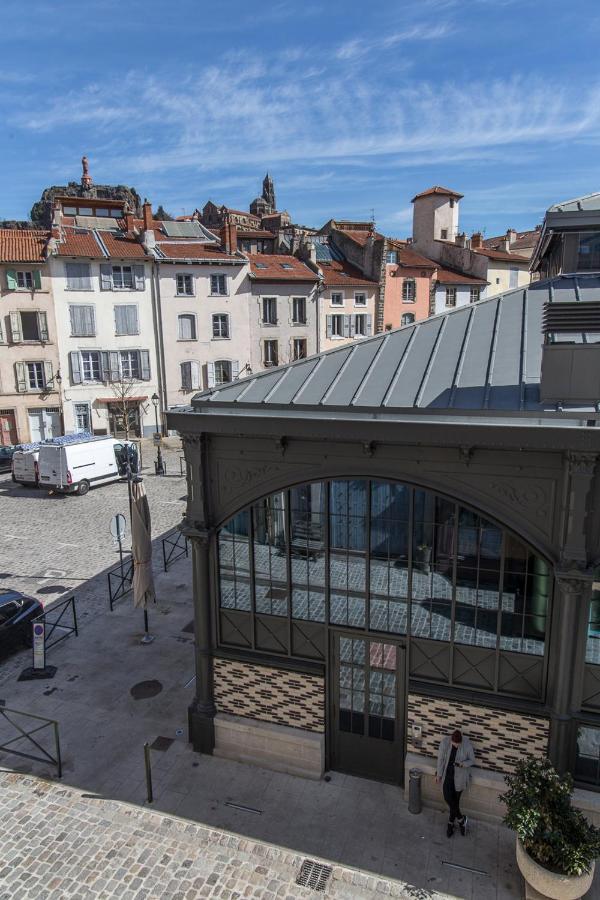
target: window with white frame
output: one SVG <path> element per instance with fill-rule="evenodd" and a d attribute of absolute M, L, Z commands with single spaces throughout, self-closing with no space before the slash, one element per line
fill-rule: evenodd
<path fill-rule="evenodd" d="M 85 382 L 92 382 L 101 381 L 101 359 L 99 351 L 80 351 L 81 367 L 81 379 Z"/>
<path fill-rule="evenodd" d="M 354 305 L 357 306 L 363 306 L 363 307 L 367 305 L 367 298 L 365 293 L 362 292 L 354 294 Z"/>
<path fill-rule="evenodd" d="M 213 338 L 218 339 L 226 339 L 230 337 L 229 318 L 229 314 L 213 314 L 212 319 L 212 326 Z"/>
<path fill-rule="evenodd" d="M 456 287 L 446 287 L 445 292 L 445 303 L 446 307 L 455 307 L 456 305 L 457 290 Z"/>
<path fill-rule="evenodd" d="M 17 288 L 23 290 L 33 290 L 33 273 L 30 271 L 17 271 L 16 274 Z"/>
<path fill-rule="evenodd" d="M 265 340 L 263 343 L 263 355 L 265 367 L 272 367 L 278 365 L 278 344 L 277 340 Z"/>
<path fill-rule="evenodd" d="M 192 341 L 197 339 L 196 328 L 196 318 L 194 314 L 183 314 L 178 316 L 178 340 L 183 341 Z"/>
<path fill-rule="evenodd" d="M 176 292 L 178 296 L 194 296 L 194 280 L 192 274 L 176 274 Z"/>
<path fill-rule="evenodd" d="M 329 330 L 330 332 L 329 336 L 334 337 L 344 337 L 344 321 L 345 317 L 340 314 L 335 314 L 328 317 L 330 326 Z"/>
<path fill-rule="evenodd" d="M 47 322 L 47 314 L 43 311 L 10 311 L 11 338 L 12 343 L 29 342 L 47 342 L 49 338 Z"/>
<path fill-rule="evenodd" d="M 367 315 L 363 313 L 359 314 L 354 314 L 354 332 L 355 336 L 366 336 L 368 333 Z"/>
<path fill-rule="evenodd" d="M 390 251 L 387 251 L 386 256 L 386 260 L 387 264 L 397 264 L 398 260 L 398 253 L 395 249 Z"/>
<path fill-rule="evenodd" d="M 227 295 L 227 279 L 226 275 L 220 274 L 210 275 L 211 295 Z"/>
<path fill-rule="evenodd" d="M 331 306 L 344 306 L 344 297 L 342 292 L 331 292 Z"/>
<path fill-rule="evenodd" d="M 293 324 L 300 325 L 305 325 L 307 320 L 306 315 L 306 297 L 294 297 L 292 301 L 292 318 Z"/>
<path fill-rule="evenodd" d="M 416 299 L 416 283 L 414 279 L 404 279 L 402 287 L 402 303 L 414 303 Z"/>
<path fill-rule="evenodd" d="M 294 338 L 293 341 L 293 360 L 303 359 L 307 357 L 307 340 L 304 338 Z"/>
<path fill-rule="evenodd" d="M 27 362 L 27 382 L 29 390 L 41 390 L 45 388 L 44 367 L 43 362 Z"/>
<path fill-rule="evenodd" d="M 273 297 L 264 297 L 262 303 L 262 323 L 268 325 L 277 325 L 277 299 Z"/>
<path fill-rule="evenodd" d="M 120 357 L 121 373 L 123 378 L 128 379 L 141 379 L 141 373 L 140 356 L 139 351 L 120 351 Z"/>
<path fill-rule="evenodd" d="M 69 263 L 66 263 L 66 290 L 92 290 L 91 271 L 90 263 Z"/>
<path fill-rule="evenodd" d="M 231 382 L 232 380 L 232 365 L 230 361 L 226 360 L 217 360 L 214 364 L 214 379 L 215 385 L 219 385 Z"/>
<path fill-rule="evenodd" d="M 415 315 L 412 313 L 404 313 L 401 318 L 401 325 L 403 326 L 413 324 L 415 320 Z"/>
<path fill-rule="evenodd" d="M 138 309 L 136 304 L 124 304 L 122 305 L 115 305 L 114 309 L 115 319 L 115 333 L 117 336 L 128 335 L 135 335 L 139 333 Z"/>
<path fill-rule="evenodd" d="M 134 287 L 134 279 L 132 265 L 112 265 L 112 274 L 113 290 L 132 290 Z"/>
<path fill-rule="evenodd" d="M 69 307 L 69 312 L 71 331 L 71 336 L 75 336 L 88 337 L 95 336 L 96 331 L 95 324 L 95 310 L 93 305 L 81 304 L 71 304 Z"/>
<path fill-rule="evenodd" d="M 480 299 L 480 293 L 481 289 L 478 287 L 472 287 L 470 290 L 470 303 L 477 303 Z"/>

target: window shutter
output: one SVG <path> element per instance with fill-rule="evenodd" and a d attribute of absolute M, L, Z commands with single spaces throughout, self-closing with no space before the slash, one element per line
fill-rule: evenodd
<path fill-rule="evenodd" d="M 41 274 L 40 270 L 34 270 L 33 274 L 33 278 L 34 286 L 35 290 L 41 290 L 42 286 L 41 279 Z"/>
<path fill-rule="evenodd" d="M 44 383 L 47 388 L 53 381 L 53 367 L 51 361 L 43 361 L 44 375 Z"/>
<path fill-rule="evenodd" d="M 8 290 L 17 290 L 18 285 L 16 271 L 14 270 L 7 270 L 6 273 L 7 284 Z"/>
<path fill-rule="evenodd" d="M 215 386 L 215 367 L 214 362 L 207 362 L 207 385 L 209 389 Z"/>
<path fill-rule="evenodd" d="M 350 337 L 354 337 L 356 333 L 356 328 L 357 316 L 351 316 L 353 315 L 349 316 L 349 325 L 350 329 L 349 334 Z"/>
<path fill-rule="evenodd" d="M 127 323 L 128 329 L 127 333 L 131 335 L 137 334 L 139 333 L 138 316 L 138 311 L 137 306 L 131 305 L 126 308 L 127 312 Z"/>
<path fill-rule="evenodd" d="M 107 264 L 100 264 L 100 284 L 101 290 L 113 290 L 112 269 L 111 265 Z"/>
<path fill-rule="evenodd" d="M 22 362 L 16 362 L 15 365 L 16 380 L 17 392 L 27 392 L 27 385 L 26 364 Z"/>
<path fill-rule="evenodd" d="M 80 354 L 77 351 L 69 352 L 69 356 L 71 375 L 71 380 L 72 384 L 79 384 L 82 382 Z"/>
<path fill-rule="evenodd" d="M 240 361 L 234 360 L 231 364 L 232 380 L 236 380 L 239 376 L 240 367 L 239 362 Z"/>
<path fill-rule="evenodd" d="M 180 364 L 181 372 L 181 380 L 182 390 L 187 392 L 191 391 L 191 363 L 185 362 Z"/>
<path fill-rule="evenodd" d="M 366 335 L 371 335 L 372 331 L 372 316 L 371 314 L 367 314 L 366 323 Z"/>
<path fill-rule="evenodd" d="M 199 363 L 195 361 L 190 362 L 191 378 L 191 390 L 196 390 L 200 389 L 200 384 L 201 372 Z"/>
<path fill-rule="evenodd" d="M 38 325 L 41 342 L 48 342 L 49 338 L 48 332 L 47 317 L 47 313 L 41 310 L 38 314 Z"/>
<path fill-rule="evenodd" d="M 351 316 L 345 315 L 343 318 L 343 333 L 344 337 L 349 337 L 351 332 Z"/>
<path fill-rule="evenodd" d="M 218 279 L 216 275 L 212 275 L 210 276 L 211 294 L 216 294 L 218 291 Z"/>
<path fill-rule="evenodd" d="M 332 333 L 332 315 L 327 315 L 326 318 L 326 336 L 331 339 Z"/>
<path fill-rule="evenodd" d="M 66 263 L 66 269 L 67 289 L 72 290 L 87 290 L 91 289 L 91 283 L 90 268 L 89 264 L 81 263 Z"/>
<path fill-rule="evenodd" d="M 143 265 L 133 265 L 133 271 L 135 283 L 135 289 L 138 291 L 143 291 L 145 287 L 145 274 Z"/>
<path fill-rule="evenodd" d="M 4 342 L 3 333 L 2 322 L 2 318 L 0 315 L 0 343 L 2 343 Z"/>
<path fill-rule="evenodd" d="M 20 316 L 18 311 L 11 311 L 10 314 L 11 334 L 11 338 L 13 343 L 18 343 L 22 341 L 22 336 L 21 327 Z"/>
<path fill-rule="evenodd" d="M 115 329 L 117 335 L 121 335 L 126 334 L 126 317 L 125 312 L 126 308 L 122 306 L 114 306 L 115 320 Z"/>
<path fill-rule="evenodd" d="M 120 359 L 118 351 L 109 351 L 108 374 L 108 380 L 112 383 L 120 381 Z"/>
<path fill-rule="evenodd" d="M 113 380 L 111 377 L 110 362 L 110 355 L 108 351 L 101 351 L 100 355 L 101 367 L 101 377 L 102 381 L 107 383 Z"/>
<path fill-rule="evenodd" d="M 149 350 L 140 350 L 141 370 L 141 374 L 142 380 L 147 381 L 151 380 L 150 359 Z"/>

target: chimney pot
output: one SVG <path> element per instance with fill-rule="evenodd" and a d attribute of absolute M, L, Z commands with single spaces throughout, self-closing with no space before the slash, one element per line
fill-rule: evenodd
<path fill-rule="evenodd" d="M 509 228 L 506 233 L 506 237 L 508 240 L 510 244 L 514 243 L 517 238 L 517 233 L 515 229 L 511 228 Z"/>
<path fill-rule="evenodd" d="M 482 232 L 476 232 L 472 234 L 471 241 L 471 249 L 480 249 L 482 246 Z"/>
<path fill-rule="evenodd" d="M 152 230 L 152 223 L 153 221 L 152 208 L 151 204 L 146 198 L 143 205 L 143 217 L 144 231 L 148 231 Z"/>

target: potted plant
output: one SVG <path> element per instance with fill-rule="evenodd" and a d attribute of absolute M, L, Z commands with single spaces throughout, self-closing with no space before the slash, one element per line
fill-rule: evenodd
<path fill-rule="evenodd" d="M 526 882 L 543 896 L 560 900 L 575 900 L 582 897 L 589 889 L 593 879 L 596 857 L 600 855 L 600 830 L 587 822 L 582 813 L 571 805 L 573 778 L 569 775 L 559 775 L 548 759 L 529 756 L 519 761 L 513 774 L 505 776 L 508 789 L 499 799 L 508 807 L 503 821 L 517 836 L 517 863 Z"/>

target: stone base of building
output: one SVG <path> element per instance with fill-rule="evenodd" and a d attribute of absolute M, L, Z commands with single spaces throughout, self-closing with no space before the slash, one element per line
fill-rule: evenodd
<path fill-rule="evenodd" d="M 215 740 L 214 755 L 290 774 L 317 780 L 322 777 L 324 770 L 324 734 L 220 713 L 214 719 Z"/>

